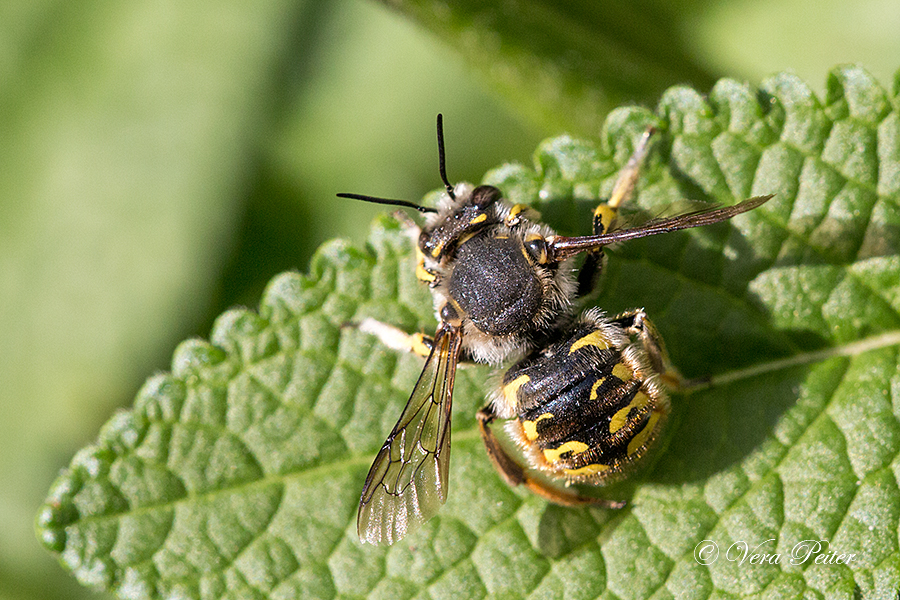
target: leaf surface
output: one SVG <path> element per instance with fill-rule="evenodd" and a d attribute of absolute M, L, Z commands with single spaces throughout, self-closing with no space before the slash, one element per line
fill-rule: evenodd
<path fill-rule="evenodd" d="M 731 204 L 744 197 L 775 193 L 769 204 L 724 224 L 630 242 L 612 250 L 595 303 L 611 313 L 642 305 L 660 329 L 675 363 L 687 378 L 711 376 L 713 385 L 674 397 L 675 415 L 666 452 L 637 478 L 601 493 L 630 500 L 623 511 L 560 508 L 506 486 L 494 472 L 479 441 L 473 413 L 484 403 L 489 368 L 461 368 L 456 386 L 449 499 L 436 518 L 391 548 L 362 546 L 355 535 L 355 508 L 369 464 L 406 402 L 423 360 L 395 352 L 345 324 L 371 316 L 410 331 L 434 330 L 430 293 L 415 280 L 413 248 L 395 220 L 378 218 L 364 249 L 336 241 L 320 248 L 307 275 L 287 273 L 271 281 L 258 312 L 232 310 L 219 317 L 209 341 L 187 340 L 175 353 L 171 372 L 150 378 L 130 411 L 116 415 L 55 484 L 38 518 L 39 536 L 82 582 L 131 598 L 460 597 L 594 598 L 808 596 L 867 597 L 900 589 L 898 457 L 900 442 L 896 400 L 900 391 L 900 124 L 896 99 L 860 69 L 834 70 L 822 101 L 793 76 L 775 76 L 756 91 L 730 80 L 719 81 L 707 99 L 684 87 L 667 91 L 656 114 L 636 108 L 612 113 L 598 142 L 559 137 L 539 146 L 533 167 L 506 164 L 484 177 L 514 201 L 534 203 L 562 234 L 585 233 L 596 199 L 608 193 L 637 136 L 651 123 L 661 130 L 641 181 L 636 205 L 652 214 L 682 197 Z M 779 557 L 777 564 L 752 562 L 752 549 Z"/>

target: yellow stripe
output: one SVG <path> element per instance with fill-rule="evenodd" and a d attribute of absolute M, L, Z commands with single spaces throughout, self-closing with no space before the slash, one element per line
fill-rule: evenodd
<path fill-rule="evenodd" d="M 538 438 L 537 427 L 537 423 L 545 419 L 553 418 L 553 413 L 544 413 L 532 421 L 523 421 L 522 424 L 525 435 L 529 441 L 533 441 Z"/>
<path fill-rule="evenodd" d="M 483 213 L 470 220 L 469 224 L 471 225 L 483 222 L 487 219 L 487 217 L 486 213 Z"/>
<path fill-rule="evenodd" d="M 420 281 L 431 282 L 436 281 L 436 276 L 432 273 L 426 270 L 424 265 L 425 257 L 421 250 L 417 245 L 416 250 L 417 265 L 416 268 L 416 276 Z"/>
<path fill-rule="evenodd" d="M 633 373 L 624 363 L 620 362 L 613 367 L 612 371 L 612 375 L 623 381 L 630 381 L 633 377 Z"/>
<path fill-rule="evenodd" d="M 603 472 L 611 468 L 609 465 L 597 464 L 591 464 L 575 469 L 565 469 L 564 473 L 571 476 L 588 476 Z"/>
<path fill-rule="evenodd" d="M 596 400 L 598 396 L 597 397 L 597 392 L 600 386 L 606 381 L 606 377 L 602 377 L 595 382 L 592 387 L 590 394 L 590 400 Z"/>
<path fill-rule="evenodd" d="M 570 452 L 573 454 L 579 454 L 588 449 L 588 445 L 582 442 L 573 440 L 565 443 L 554 449 L 547 449 L 543 450 L 544 457 L 551 464 L 558 461 L 560 457 L 563 453 Z"/>
<path fill-rule="evenodd" d="M 502 392 L 507 402 L 510 406 L 515 407 L 518 405 L 517 392 L 521 386 L 530 381 L 530 377 L 523 374 L 502 387 Z"/>
<path fill-rule="evenodd" d="M 621 429 L 627 422 L 627 417 L 632 408 L 642 408 L 647 405 L 649 398 L 642 392 L 638 392 L 630 403 L 625 407 L 616 412 L 613 416 L 610 421 L 609 429 L 610 433 L 614 433 Z"/>
<path fill-rule="evenodd" d="M 642 431 L 632 438 L 627 447 L 626 453 L 630 456 L 638 451 L 648 440 L 654 431 L 657 423 L 660 417 L 660 413 L 653 411 L 647 424 Z"/>
<path fill-rule="evenodd" d="M 532 441 L 536 440 L 538 436 L 536 429 L 536 421 L 523 421 L 522 424 L 524 434 L 527 440 Z"/>
<path fill-rule="evenodd" d="M 526 261 L 526 262 L 530 264 L 533 263 L 533 259 L 529 253 L 524 245 L 520 245 L 520 250 Z"/>
<path fill-rule="evenodd" d="M 627 421 L 627 417 L 631 410 L 631 405 L 628 405 L 615 413 L 610 421 L 609 429 L 610 433 L 614 433 L 621 429 Z"/>
<path fill-rule="evenodd" d="M 595 346 L 601 349 L 608 349 L 609 345 L 601 330 L 596 330 L 574 342 L 570 348 L 570 354 L 585 346 Z"/>
<path fill-rule="evenodd" d="M 467 234 L 466 234 L 459 239 L 457 243 L 457 246 L 461 246 L 469 240 L 473 238 L 477 233 L 478 232 L 471 232 Z"/>

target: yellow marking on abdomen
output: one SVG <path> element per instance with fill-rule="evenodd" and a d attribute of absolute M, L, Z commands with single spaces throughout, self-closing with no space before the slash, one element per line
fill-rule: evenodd
<path fill-rule="evenodd" d="M 610 469 L 610 465 L 599 464 L 591 464 L 575 469 L 564 469 L 564 473 L 571 476 L 588 476 L 598 474 Z"/>
<path fill-rule="evenodd" d="M 628 456 L 630 456 L 636 452 L 646 443 L 653 432 L 660 417 L 660 412 L 653 412 L 650 417 L 647 424 L 642 431 L 635 436 L 629 443 L 626 450 Z"/>
<path fill-rule="evenodd" d="M 483 222 L 487 219 L 487 217 L 486 213 L 483 213 L 479 215 L 470 220 L 469 224 L 471 225 L 476 224 Z"/>
<path fill-rule="evenodd" d="M 608 349 L 609 345 L 601 330 L 596 330 L 575 341 L 570 348 L 570 354 L 585 346 L 595 346 L 602 350 L 603 349 Z"/>
<path fill-rule="evenodd" d="M 606 377 L 602 377 L 596 381 L 593 385 L 591 389 L 590 396 L 590 400 L 596 400 L 598 396 L 597 392 L 600 386 L 606 381 Z"/>
<path fill-rule="evenodd" d="M 588 445 L 579 441 L 574 440 L 565 443 L 554 449 L 547 449 L 543 450 L 544 458 L 550 463 L 557 462 L 562 454 L 569 452 L 573 454 L 579 454 L 588 449 Z"/>
<path fill-rule="evenodd" d="M 526 437 L 529 441 L 533 441 L 538 438 L 537 427 L 537 423 L 545 419 L 553 418 L 553 413 L 543 413 L 534 420 L 532 421 L 522 421 L 522 426 Z"/>
<path fill-rule="evenodd" d="M 630 412 L 634 408 L 642 408 L 648 404 L 649 399 L 644 393 L 639 391 L 628 405 L 615 413 L 610 421 L 609 430 L 611 434 L 615 433 L 623 427 L 627 422 L 627 418 Z"/>
<path fill-rule="evenodd" d="M 633 377 L 633 373 L 623 362 L 619 362 L 612 368 L 612 375 L 623 381 L 630 381 Z"/>
<path fill-rule="evenodd" d="M 503 386 L 502 391 L 504 397 L 508 404 L 513 408 L 518 405 L 517 392 L 521 386 L 530 381 L 530 376 L 523 374 L 510 382 Z"/>

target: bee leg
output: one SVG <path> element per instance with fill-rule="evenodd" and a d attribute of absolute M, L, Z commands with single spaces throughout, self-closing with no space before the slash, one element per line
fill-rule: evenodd
<path fill-rule="evenodd" d="M 411 352 L 424 357 L 428 357 L 434 345 L 434 338 L 430 336 L 420 333 L 409 334 L 391 325 L 370 318 L 366 318 L 354 326 L 361 331 L 374 335 L 387 347 L 395 350 Z"/>
<path fill-rule="evenodd" d="M 612 229 L 615 223 L 619 206 L 631 198 L 642 166 L 650 147 L 650 139 L 655 129 L 650 126 L 642 136 L 632 155 L 620 172 L 608 201 L 598 205 L 594 212 L 592 234 L 601 235 Z M 602 249 L 588 252 L 578 277 L 578 286 L 577 295 L 581 297 L 591 292 L 596 285 L 597 277 L 601 269 L 603 257 Z"/>
<path fill-rule="evenodd" d="M 492 405 L 489 404 L 477 412 L 477 418 L 482 439 L 485 445 L 489 458 L 498 472 L 508 485 L 512 487 L 523 485 L 532 492 L 555 504 L 566 506 L 598 505 L 617 509 L 623 507 L 625 503 L 601 498 L 583 496 L 551 486 L 529 476 L 525 469 L 512 457 L 505 451 L 489 426 L 496 418 Z"/>
<path fill-rule="evenodd" d="M 636 336 L 652 367 L 666 387 L 672 390 L 682 390 L 685 386 L 686 382 L 671 362 L 660 334 L 643 309 L 637 309 L 623 314 L 614 319 L 629 335 Z"/>
<path fill-rule="evenodd" d="M 644 161 L 649 152 L 650 146 L 650 140 L 656 129 L 651 126 L 646 129 L 625 166 L 620 172 L 610 197 L 606 205 L 615 210 L 624 202 L 630 199 L 633 194 L 634 188 Z"/>
<path fill-rule="evenodd" d="M 382 344 L 394 350 L 413 353 L 424 358 L 429 356 L 434 345 L 434 337 L 421 333 L 409 334 L 396 327 L 371 318 L 366 318 L 358 323 L 346 323 L 345 327 L 352 327 L 377 337 Z M 458 360 L 459 364 L 466 365 L 475 364 L 474 360 L 467 351 L 462 351 Z"/>
<path fill-rule="evenodd" d="M 654 370 L 658 373 L 659 379 L 670 390 L 680 392 L 687 392 L 695 388 L 703 388 L 709 386 L 711 382 L 711 376 L 706 376 L 689 379 L 684 378 L 674 366 L 670 360 L 659 332 L 649 319 L 643 309 L 626 312 L 622 315 L 629 324 L 624 328 L 631 334 L 637 334 Z"/>
<path fill-rule="evenodd" d="M 590 293 L 596 288 L 598 276 L 601 268 L 604 255 L 601 249 L 587 252 L 582 268 L 579 270 L 576 297 L 580 298 Z"/>

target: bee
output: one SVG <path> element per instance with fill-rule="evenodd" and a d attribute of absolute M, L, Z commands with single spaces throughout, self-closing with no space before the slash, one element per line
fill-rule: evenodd
<path fill-rule="evenodd" d="M 488 185 L 450 184 L 446 174 L 442 118 L 437 116 L 439 171 L 445 189 L 435 209 L 405 201 L 350 194 L 337 196 L 415 209 L 426 216 L 423 228 L 404 218 L 417 241 L 417 277 L 430 286 L 439 323 L 434 337 L 407 333 L 369 318 L 357 325 L 392 348 L 410 350 L 427 358 L 402 414 L 374 460 L 363 487 L 357 518 L 358 534 L 363 542 L 394 544 L 433 516 L 445 501 L 448 490 L 451 408 L 455 373 L 460 361 L 500 365 L 512 362 L 487 405 L 477 413 L 478 428 L 490 459 L 502 478 L 512 486 L 522 485 L 552 502 L 566 506 L 594 504 L 616 509 L 625 503 L 582 495 L 545 481 L 602 485 L 621 479 L 640 463 L 658 440 L 671 409 L 667 391 L 681 380 L 671 365 L 658 332 L 643 310 L 632 310 L 611 318 L 595 307 L 578 314 L 572 304 L 593 289 L 602 265 L 604 247 L 612 243 L 720 222 L 760 206 L 772 196 L 755 197 L 733 206 L 708 208 L 672 217 L 653 219 L 635 227 L 617 229 L 618 207 L 632 195 L 641 165 L 649 150 L 652 129 L 645 133 L 617 179 L 609 200 L 595 209 L 591 236 L 569 237 L 558 235 L 530 208 L 504 200 L 499 189 Z M 526 460 L 512 454 L 501 444 L 490 426 L 497 419 L 507 420 L 507 430 Z M 587 255 L 576 277 L 574 259 L 583 252 Z"/>

